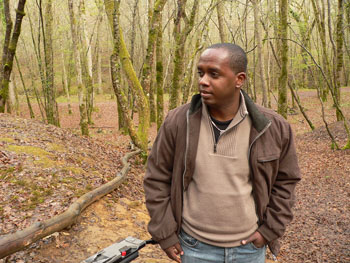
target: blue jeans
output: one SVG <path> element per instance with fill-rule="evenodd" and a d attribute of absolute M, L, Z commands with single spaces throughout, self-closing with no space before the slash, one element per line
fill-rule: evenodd
<path fill-rule="evenodd" d="M 180 244 L 184 252 L 184 256 L 181 256 L 182 263 L 265 263 L 266 246 L 259 248 L 255 247 L 253 243 L 250 243 L 236 247 L 227 248 L 214 246 L 201 242 L 181 230 L 179 238 L 180 240 Z"/>

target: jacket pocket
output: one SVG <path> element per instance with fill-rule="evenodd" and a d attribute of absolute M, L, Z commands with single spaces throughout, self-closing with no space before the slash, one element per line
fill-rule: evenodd
<path fill-rule="evenodd" d="M 269 193 L 270 193 L 272 185 L 276 178 L 278 172 L 279 166 L 279 154 L 271 154 L 273 155 L 269 155 L 259 156 L 257 159 L 257 167 L 258 173 L 264 177 L 266 179 L 263 181 L 267 182 L 268 186 Z"/>

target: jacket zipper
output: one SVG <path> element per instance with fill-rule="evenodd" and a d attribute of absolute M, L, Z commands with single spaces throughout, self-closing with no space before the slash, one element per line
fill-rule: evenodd
<path fill-rule="evenodd" d="M 248 151 L 248 161 L 250 169 L 252 172 L 251 159 L 251 150 L 253 145 L 257 140 L 258 139 L 262 136 L 271 125 L 271 121 L 269 121 L 269 122 L 265 127 L 255 138 L 250 145 Z M 256 208 L 256 213 L 257 211 L 257 205 L 256 198 L 257 200 L 254 189 L 253 177 L 252 173 L 251 171 L 252 188 L 253 188 L 252 191 L 255 204 Z M 276 257 L 272 252 L 273 260 L 276 261 Z M 258 224 L 259 226 L 261 221 L 259 217 L 258 216 Z"/>
<path fill-rule="evenodd" d="M 271 120 L 265 127 L 256 137 L 250 145 L 248 151 L 248 157 L 250 161 L 250 154 L 252 146 L 256 141 L 259 137 L 261 137 L 270 126 L 271 124 Z"/>
<path fill-rule="evenodd" d="M 252 184 L 252 188 L 253 197 L 255 202 L 255 206 L 257 203 L 257 199 L 254 193 L 256 192 L 254 190 L 253 175 L 251 161 L 251 150 L 253 145 L 257 140 L 257 139 L 261 137 L 270 126 L 271 124 L 271 120 L 265 127 L 255 138 L 250 145 L 248 151 L 248 161 L 251 173 L 250 173 Z M 260 225 L 261 220 L 260 219 L 258 216 L 258 224 Z M 257 206 L 256 208 L 256 213 L 257 211 Z"/>
<path fill-rule="evenodd" d="M 185 190 L 185 183 L 184 178 L 185 180 L 185 175 L 187 168 L 187 156 L 188 152 L 189 136 L 189 109 L 186 114 L 186 125 L 187 123 L 186 132 L 186 146 L 185 150 L 184 167 L 183 178 L 182 182 L 183 186 L 183 193 Z"/>

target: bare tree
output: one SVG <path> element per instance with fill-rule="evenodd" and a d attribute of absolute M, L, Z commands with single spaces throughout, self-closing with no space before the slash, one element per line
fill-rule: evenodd
<path fill-rule="evenodd" d="M 266 86 L 265 73 L 263 57 L 263 49 L 262 42 L 260 34 L 260 25 L 259 20 L 260 22 L 258 11 L 259 1 L 257 0 L 251 0 L 251 1 L 253 5 L 254 17 L 254 34 L 256 41 L 257 45 L 258 63 L 259 73 L 260 77 L 259 77 L 261 85 L 262 95 L 263 93 L 262 104 L 263 106 L 267 107 L 268 102 L 267 95 L 267 90 Z"/>
<path fill-rule="evenodd" d="M 123 113 L 129 129 L 129 133 L 131 138 L 135 144 L 137 146 L 145 153 L 147 152 L 148 138 L 148 132 L 150 123 L 149 118 L 150 118 L 149 103 L 136 74 L 128 52 L 119 20 L 120 14 L 119 12 L 120 0 L 104 0 L 106 12 L 113 32 L 114 46 L 114 51 L 111 58 L 112 74 L 114 74 L 114 67 L 119 67 L 119 62 L 121 65 L 123 70 L 128 78 L 129 84 L 133 89 L 136 98 L 138 114 L 139 114 L 139 122 L 137 133 L 128 115 L 128 105 L 125 105 L 126 97 L 123 91 L 120 87 L 120 79 L 112 77 L 113 82 L 119 81 L 115 87 L 115 93 L 117 97 L 120 96 L 118 100 L 122 108 Z"/>
<path fill-rule="evenodd" d="M 282 115 L 285 118 L 287 118 L 287 113 L 288 105 L 287 94 L 288 72 L 287 74 L 288 56 L 288 45 L 287 41 L 288 33 L 288 0 L 279 0 L 279 33 L 281 40 L 281 50 L 280 52 L 281 70 L 279 78 L 278 97 L 278 113 Z"/>
<path fill-rule="evenodd" d="M 338 9 L 336 27 L 336 38 L 335 59 L 335 77 L 334 75 L 335 81 L 335 95 L 338 102 L 340 103 L 341 95 L 341 89 L 340 91 L 341 83 L 340 78 L 341 72 L 343 65 L 343 44 L 344 40 L 343 29 L 343 15 L 344 11 L 343 0 L 338 0 Z M 341 113 L 337 110 L 336 112 L 337 120 L 340 121 L 341 119 Z"/>
<path fill-rule="evenodd" d="M 187 37 L 192 30 L 194 25 L 194 21 L 197 11 L 199 5 L 199 1 L 194 1 L 193 4 L 191 13 L 189 19 L 186 14 L 185 9 L 187 0 L 178 0 L 177 2 L 178 6 L 178 10 L 174 25 L 175 50 L 174 57 L 174 68 L 172 80 L 172 85 L 170 97 L 170 109 L 177 107 L 179 102 L 179 93 L 181 85 L 180 80 L 183 74 L 184 54 L 185 45 Z M 181 28 L 181 21 L 184 20 L 184 26 L 185 27 Z"/>
<path fill-rule="evenodd" d="M 218 25 L 221 42 L 224 43 L 228 42 L 228 38 L 227 31 L 225 25 L 224 14 L 225 16 L 225 10 L 224 3 L 226 3 L 222 0 L 217 0 L 217 5 L 216 5 L 218 21 Z"/>
<path fill-rule="evenodd" d="M 74 10 L 73 0 L 68 0 L 68 4 L 70 19 L 71 32 L 73 44 L 73 46 L 77 76 L 78 88 L 80 120 L 80 125 L 81 131 L 83 135 L 89 135 L 88 124 L 87 108 L 86 103 L 86 89 L 83 83 L 83 72 L 81 58 L 81 41 L 79 35 L 79 21 L 76 17 Z"/>
<path fill-rule="evenodd" d="M 52 36 L 53 32 L 52 27 L 53 19 L 52 4 L 52 0 L 47 0 L 45 8 L 45 20 L 42 13 L 41 4 L 40 0 L 40 17 L 42 25 L 42 31 L 44 47 L 45 69 L 46 74 L 45 75 L 44 96 L 46 119 L 48 123 L 54 125 L 59 126 L 59 122 L 58 107 L 56 100 L 56 93 L 54 84 L 53 53 L 53 43 Z"/>
<path fill-rule="evenodd" d="M 4 9 L 6 24 L 6 30 L 4 43 L 3 50 L 2 60 L 0 64 L 0 112 L 4 112 L 6 103 L 8 98 L 8 91 L 13 62 L 16 51 L 18 41 L 21 31 L 21 27 L 23 18 L 25 14 L 24 11 L 26 0 L 19 0 L 18 5 L 16 11 L 16 20 L 12 33 L 12 21 L 10 15 L 10 11 L 9 0 L 4 0 Z"/>

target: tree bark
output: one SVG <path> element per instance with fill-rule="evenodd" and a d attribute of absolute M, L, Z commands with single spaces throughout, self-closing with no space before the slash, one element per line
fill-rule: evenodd
<path fill-rule="evenodd" d="M 17 69 L 19 73 L 22 85 L 23 85 L 24 92 L 25 94 L 28 107 L 30 115 L 30 116 L 33 120 L 35 117 L 34 112 L 32 108 L 28 93 L 23 77 L 22 72 L 17 59 L 17 56 L 15 56 L 16 66 L 17 64 Z M 40 105 L 39 103 L 39 108 L 41 109 Z"/>
<path fill-rule="evenodd" d="M 178 0 L 178 12 L 177 16 L 175 20 L 174 31 L 175 44 L 174 61 L 174 68 L 172 80 L 172 85 L 170 93 L 170 104 L 169 109 L 173 109 L 177 107 L 179 103 L 179 93 L 181 85 L 181 80 L 183 73 L 184 55 L 185 45 L 187 37 L 192 30 L 194 25 L 194 21 L 197 11 L 199 5 L 199 1 L 194 1 L 193 4 L 191 14 L 189 20 L 187 17 L 185 11 L 185 7 L 187 0 Z M 181 29 L 181 20 L 184 20 L 185 22 L 183 29 Z"/>
<path fill-rule="evenodd" d="M 113 44 L 118 46 L 116 47 L 118 51 L 114 53 L 118 56 L 123 69 L 126 74 L 128 81 L 133 89 L 137 104 L 137 108 L 139 116 L 139 120 L 137 133 L 136 137 L 132 136 L 131 137 L 136 146 L 140 148 L 145 153 L 147 152 L 148 140 L 148 134 L 150 122 L 149 119 L 150 118 L 149 103 L 136 74 L 131 61 L 130 56 L 125 43 L 121 26 L 119 22 L 119 8 L 120 0 L 105 0 L 105 8 L 108 18 L 109 22 L 113 24 L 111 26 L 113 33 L 114 39 L 119 42 Z M 128 112 L 123 112 L 125 117 Z M 123 109 L 125 111 L 128 109 Z M 133 127 L 130 126 L 129 129 Z"/>
<path fill-rule="evenodd" d="M 258 13 L 258 4 L 259 4 L 258 0 L 251 0 L 252 4 L 253 4 L 254 16 L 254 33 L 256 40 L 258 56 L 258 65 L 260 78 L 261 88 L 263 96 L 262 101 L 262 105 L 266 107 L 268 106 L 267 92 L 265 74 L 264 64 L 263 57 L 263 52 L 262 41 L 260 35 L 259 21 L 260 21 Z"/>
<path fill-rule="evenodd" d="M 66 67 L 65 59 L 63 51 L 61 52 L 62 64 L 62 81 L 63 89 L 65 92 L 67 99 L 68 110 L 68 114 L 71 115 L 72 113 L 71 105 L 70 100 L 70 94 L 68 86 L 68 81 Z"/>
<path fill-rule="evenodd" d="M 331 72 L 331 68 L 327 51 L 326 33 L 325 24 L 324 9 L 323 7 L 323 11 L 321 11 L 317 1 L 315 0 L 311 0 L 312 6 L 314 11 L 315 19 L 321 42 L 321 48 L 323 64 L 323 68 L 324 68 L 328 79 L 331 80 L 332 78 Z M 326 101 L 328 92 L 327 87 L 325 90 L 321 85 L 321 95 L 323 100 Z M 332 82 L 329 84 L 331 84 L 330 88 L 333 88 Z M 323 0 L 321 3 L 323 4 Z"/>
<path fill-rule="evenodd" d="M 163 38 L 162 23 L 159 23 L 158 26 L 157 31 L 156 52 L 156 83 L 157 105 L 157 112 L 156 117 L 157 129 L 158 131 L 163 122 L 164 118 L 164 100 L 163 93 L 164 95 L 163 86 L 164 79 L 163 74 Z M 160 21 L 162 21 L 162 12 L 160 15 Z"/>
<path fill-rule="evenodd" d="M 339 104 L 341 103 L 341 82 L 340 78 L 341 72 L 343 65 L 343 44 L 344 40 L 343 31 L 343 12 L 344 14 L 343 0 L 338 0 L 338 10 L 336 26 L 336 40 L 335 61 L 335 96 Z M 337 120 L 340 121 L 341 119 L 341 115 L 340 113 L 337 109 L 336 112 Z"/>
<path fill-rule="evenodd" d="M 228 36 L 227 31 L 225 25 L 224 17 L 225 11 L 224 3 L 226 3 L 222 0 L 217 0 L 217 5 L 216 5 L 218 21 L 218 25 L 220 38 L 222 43 L 227 43 L 228 41 Z"/>
<path fill-rule="evenodd" d="M 279 0 L 279 20 L 280 18 L 279 27 L 279 32 L 281 40 L 281 50 L 280 54 L 281 68 L 279 79 L 278 98 L 278 113 L 282 115 L 283 117 L 287 119 L 287 112 L 288 106 L 287 93 L 288 73 L 287 69 L 288 65 L 288 45 L 287 41 L 288 33 L 288 0 Z"/>
<path fill-rule="evenodd" d="M 52 8 L 52 0 L 48 0 L 46 3 L 45 12 L 45 24 L 41 15 L 43 27 L 42 26 L 43 32 L 44 45 L 45 65 L 45 73 L 46 71 L 45 80 L 45 93 L 44 91 L 46 119 L 48 123 L 59 127 L 59 119 L 57 110 L 56 95 L 54 83 L 53 53 L 52 28 L 53 17 Z"/>
<path fill-rule="evenodd" d="M 17 45 L 20 33 L 21 33 L 21 26 L 23 18 L 25 14 L 24 11 L 24 7 L 27 0 L 19 0 L 18 5 L 16 11 L 16 21 L 13 30 L 12 36 L 11 37 L 12 26 L 12 22 L 10 16 L 9 0 L 4 0 L 4 8 L 6 23 L 6 30 L 5 41 L 3 49 L 3 55 L 1 68 L 0 75 L 0 112 L 5 112 L 5 105 L 7 101 L 8 95 L 8 90 L 11 72 L 12 70 L 14 57 L 16 52 Z"/>
<path fill-rule="evenodd" d="M 94 104 L 93 106 L 94 98 L 93 78 L 92 75 L 92 61 L 91 48 L 86 28 L 86 19 L 85 4 L 84 0 L 80 0 L 79 7 L 79 13 L 78 17 L 80 21 L 79 25 L 79 29 L 81 45 L 80 55 L 81 57 L 82 69 L 83 81 L 85 86 L 86 94 L 86 107 L 88 124 L 93 124 L 92 119 L 92 115 Z"/>
<path fill-rule="evenodd" d="M 149 100 L 150 104 L 150 119 L 153 123 L 156 119 L 155 112 L 154 93 L 151 89 L 151 82 L 154 74 L 152 68 L 154 63 L 156 43 L 157 39 L 158 28 L 159 24 L 162 24 L 160 19 L 162 11 L 167 0 L 158 0 L 154 2 L 154 7 L 152 12 L 152 16 L 153 17 L 149 18 L 150 22 L 148 37 L 148 42 L 147 49 L 146 58 L 143 65 L 143 71 L 142 75 L 141 84 L 145 93 Z"/>
<path fill-rule="evenodd" d="M 83 83 L 82 72 L 82 65 L 80 53 L 81 47 L 81 42 L 79 36 L 78 37 L 79 28 L 77 19 L 74 13 L 74 9 L 73 0 L 68 0 L 68 6 L 70 19 L 71 33 L 72 37 L 74 54 L 75 58 L 75 62 L 77 74 L 77 79 L 79 102 L 80 122 L 80 126 L 82 134 L 88 136 L 89 134 L 88 126 L 88 122 L 86 106 L 86 94 L 85 87 Z"/>

